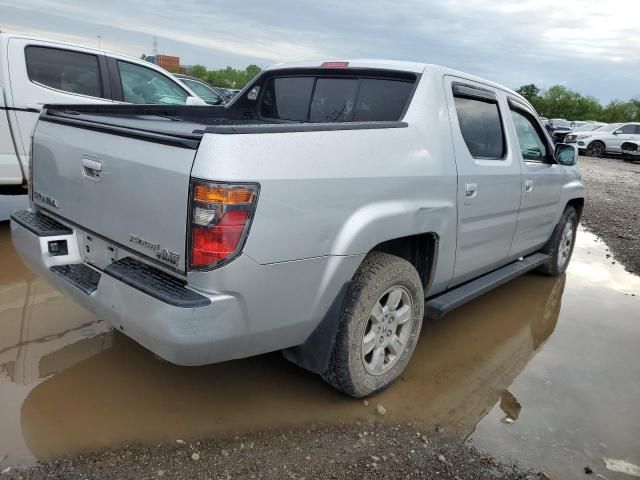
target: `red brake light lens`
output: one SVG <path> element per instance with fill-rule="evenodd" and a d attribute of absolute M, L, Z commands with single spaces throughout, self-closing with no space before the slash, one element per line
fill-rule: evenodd
<path fill-rule="evenodd" d="M 327 68 L 347 68 L 349 64 L 349 62 L 343 61 L 326 61 L 328 62 L 323 62 L 320 67 Z"/>
<path fill-rule="evenodd" d="M 209 182 L 194 180 L 192 184 L 191 253 L 190 266 L 195 269 L 205 269 L 212 268 L 232 259 L 240 252 L 252 218 L 259 186 L 246 184 L 238 185 Z"/>

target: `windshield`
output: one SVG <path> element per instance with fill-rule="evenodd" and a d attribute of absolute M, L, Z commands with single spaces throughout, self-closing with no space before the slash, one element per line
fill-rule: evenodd
<path fill-rule="evenodd" d="M 552 119 L 550 120 L 551 124 L 555 127 L 570 127 L 570 122 L 564 119 Z"/>
<path fill-rule="evenodd" d="M 595 131 L 600 129 L 607 125 L 601 124 L 587 124 L 576 128 L 573 130 L 574 132 Z"/>
<path fill-rule="evenodd" d="M 613 123 L 615 124 L 611 124 L 605 125 L 599 129 L 598 130 L 598 131 L 603 132 L 611 132 L 615 130 L 623 124 L 619 123 Z"/>
<path fill-rule="evenodd" d="M 221 103 L 221 98 L 212 88 L 201 82 L 194 80 L 183 78 L 180 80 L 190 88 L 199 96 L 204 100 L 209 103 L 217 104 Z"/>

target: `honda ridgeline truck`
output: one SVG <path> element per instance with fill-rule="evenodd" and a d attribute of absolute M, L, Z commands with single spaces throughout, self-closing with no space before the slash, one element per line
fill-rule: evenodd
<path fill-rule="evenodd" d="M 200 365 L 281 350 L 290 361 L 319 374 L 334 387 L 354 397 L 364 396 L 388 386 L 405 368 L 416 345 L 424 317 L 435 318 L 519 274 L 535 269 L 547 275 L 562 275 L 571 257 L 585 194 L 574 145 L 553 145 L 531 104 L 515 92 L 483 79 L 438 66 L 405 62 L 357 60 L 279 65 L 264 71 L 225 108 L 187 106 L 63 105 L 44 107 L 34 134 L 30 174 L 31 208 L 13 214 L 11 225 L 13 244 L 27 265 L 66 294 L 162 358 L 179 365 Z"/>

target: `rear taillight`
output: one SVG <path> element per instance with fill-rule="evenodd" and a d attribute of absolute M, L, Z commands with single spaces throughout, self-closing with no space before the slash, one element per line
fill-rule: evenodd
<path fill-rule="evenodd" d="M 231 260 L 241 251 L 254 213 L 258 192 L 258 184 L 231 184 L 216 182 L 210 182 L 193 179 L 191 185 L 191 195 L 192 201 L 191 208 L 190 265 L 192 269 L 209 269 Z"/>

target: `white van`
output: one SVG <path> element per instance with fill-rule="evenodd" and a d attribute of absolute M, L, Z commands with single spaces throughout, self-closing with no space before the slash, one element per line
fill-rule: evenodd
<path fill-rule="evenodd" d="M 162 68 L 142 60 L 97 49 L 30 37 L 4 33 L 0 35 L 0 221 L 9 218 L 5 211 L 13 209 L 13 202 L 6 193 L 21 193 L 20 186 L 26 184 L 31 137 L 42 106 L 46 104 L 118 103 L 181 105 L 190 104 L 206 104 L 194 92 Z"/>

